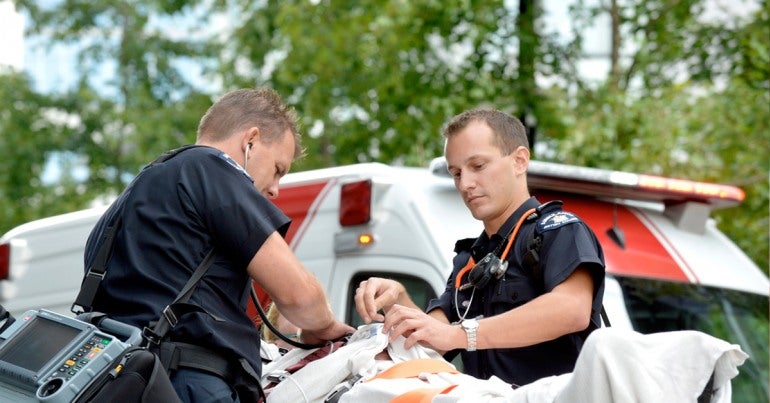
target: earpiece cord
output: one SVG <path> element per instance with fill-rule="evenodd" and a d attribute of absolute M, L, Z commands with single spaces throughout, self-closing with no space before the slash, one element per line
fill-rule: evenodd
<path fill-rule="evenodd" d="M 249 142 L 244 151 L 244 157 L 243 168 L 245 172 L 246 168 L 246 167 L 248 159 L 248 155 L 250 150 L 252 146 Z"/>

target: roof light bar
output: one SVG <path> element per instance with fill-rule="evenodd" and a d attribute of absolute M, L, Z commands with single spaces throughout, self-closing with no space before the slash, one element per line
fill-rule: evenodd
<path fill-rule="evenodd" d="M 732 186 L 707 183 L 644 175 L 638 175 L 639 179 L 638 184 L 639 187 L 683 194 L 684 195 L 693 195 L 711 198 L 729 199 L 741 202 L 745 197 L 745 193 L 742 189 Z"/>
<path fill-rule="evenodd" d="M 706 203 L 712 208 L 722 208 L 738 205 L 745 199 L 744 190 L 734 186 L 677 179 L 594 168 L 574 166 L 542 161 L 530 160 L 528 174 L 528 184 L 532 189 L 550 190 L 602 197 L 609 197 L 662 202 L 669 204 L 690 201 Z M 441 157 L 433 160 L 429 169 L 434 175 L 449 177 L 445 159 Z"/>

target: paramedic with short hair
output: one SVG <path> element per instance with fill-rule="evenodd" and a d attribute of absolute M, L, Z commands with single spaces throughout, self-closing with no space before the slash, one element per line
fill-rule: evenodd
<path fill-rule="evenodd" d="M 336 339 L 354 330 L 335 319 L 320 283 L 297 259 L 283 238 L 290 221 L 269 199 L 277 197 L 279 181 L 289 170 L 294 159 L 303 154 L 293 110 L 285 105 L 278 94 L 269 89 L 243 89 L 229 92 L 211 106 L 200 122 L 195 146 L 183 150 L 166 161 L 146 167 L 123 192 L 98 222 L 88 240 L 85 253 L 86 269 L 92 265 L 106 227 L 114 223 L 116 214 L 122 214 L 122 224 L 117 232 L 106 274 L 92 307 L 117 320 L 141 328 L 160 317 L 163 308 L 174 299 L 212 247 L 215 259 L 189 300 L 207 311 L 187 313 L 171 331 L 169 341 L 160 344 L 172 347 L 180 360 L 179 367 L 170 371 L 171 380 L 181 399 L 187 402 L 240 401 L 256 401 L 261 370 L 259 331 L 246 313 L 252 279 L 261 286 L 290 321 L 302 328 L 302 341 L 313 343 Z M 223 363 L 217 374 L 199 368 L 211 368 L 214 363 Z"/>
<path fill-rule="evenodd" d="M 576 216 L 560 209 L 560 203 L 542 204 L 529 194 L 526 175 L 530 154 L 524 126 L 517 118 L 496 110 L 481 108 L 467 111 L 453 118 L 444 129 L 446 161 L 456 187 L 472 215 L 483 223 L 484 230 L 478 238 L 458 241 L 455 248 L 454 268 L 442 295 L 431 301 L 424 312 L 415 305 L 403 285 L 393 280 L 374 277 L 360 283 L 355 298 L 357 310 L 365 322 L 384 321 L 383 332 L 391 332 L 390 341 L 403 334 L 406 348 L 418 343 L 434 348 L 450 360 L 460 351 L 465 373 L 487 380 L 492 375 L 514 385 L 523 385 L 543 377 L 571 372 L 587 334 L 599 326 L 604 284 L 604 261 L 601 246 L 590 228 Z"/>

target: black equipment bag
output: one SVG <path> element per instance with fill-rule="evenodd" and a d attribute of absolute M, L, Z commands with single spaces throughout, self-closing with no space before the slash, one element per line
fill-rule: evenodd
<path fill-rule="evenodd" d="M 158 321 L 143 330 L 143 342 L 149 346 L 135 346 L 127 348 L 97 375 L 74 399 L 73 403 L 110 403 L 118 401 L 129 403 L 182 403 L 170 381 L 168 369 L 156 353 L 158 344 L 163 340 L 167 332 L 176 325 L 176 318 L 188 312 L 197 311 L 207 312 L 196 305 L 186 303 L 198 283 L 210 266 L 215 256 L 213 248 L 203 260 L 174 301 L 167 306 Z M 77 319 L 99 326 L 100 322 L 107 315 L 97 312 L 88 312 L 77 315 Z"/>
<path fill-rule="evenodd" d="M 77 403 L 110 403 L 118 401 L 125 403 L 168 403 L 181 402 L 173 387 L 166 371 L 163 367 L 158 356 L 143 347 L 130 347 L 117 357 L 99 374 L 92 381 L 72 402 Z"/>

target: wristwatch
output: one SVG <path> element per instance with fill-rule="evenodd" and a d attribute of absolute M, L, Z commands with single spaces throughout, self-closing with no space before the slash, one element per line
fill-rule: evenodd
<path fill-rule="evenodd" d="M 476 351 L 477 343 L 477 331 L 479 325 L 477 319 L 464 319 L 460 324 L 463 329 L 466 333 L 467 337 L 467 351 Z"/>

